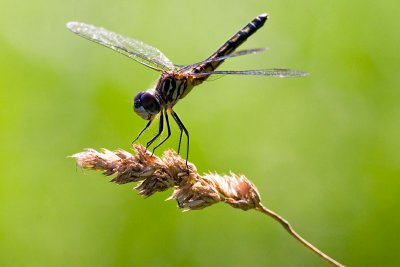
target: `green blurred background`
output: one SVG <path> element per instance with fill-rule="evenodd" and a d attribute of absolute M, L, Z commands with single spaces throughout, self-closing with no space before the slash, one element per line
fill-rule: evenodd
<path fill-rule="evenodd" d="M 399 79 L 400 63 L 399 4 L 395 1 L 241 1 L 215 0 L 193 1 L 172 0 L 168 1 L 23 1 L 1 0 L 0 23 L 1 180 L 0 184 L 0 266 L 327 266 L 322 261 L 299 244 L 275 222 L 254 211 L 243 212 L 221 204 L 197 212 L 181 213 L 173 201 L 163 202 L 172 192 L 160 193 L 146 200 L 130 189 L 134 185 L 116 186 L 98 173 L 77 169 L 74 160 L 66 157 L 87 148 L 130 149 L 131 141 L 146 122 L 133 113 L 131 104 L 136 93 L 149 87 L 159 77 L 157 73 L 121 55 L 76 36 L 65 28 L 65 22 L 73 20 L 99 25 L 142 40 L 157 47 L 177 64 L 193 63 L 206 58 L 228 38 L 257 15 L 264 12 L 271 14 L 270 21 L 241 48 L 270 47 L 268 53 L 231 60 L 220 69 L 244 69 L 274 67 L 288 67 L 310 72 L 312 76 L 296 79 L 283 79 L 259 77 L 227 77 L 199 86 L 175 108 L 191 133 L 191 159 L 201 172 L 211 171 L 243 173 L 257 185 L 265 205 L 287 218 L 304 237 L 331 256 L 349 266 L 393 266 L 399 263 L 400 138 L 400 102 Z M 172 137 L 158 152 L 178 146 L 178 129 L 174 124 Z M 154 126 L 140 141 L 145 142 L 157 130 Z"/>

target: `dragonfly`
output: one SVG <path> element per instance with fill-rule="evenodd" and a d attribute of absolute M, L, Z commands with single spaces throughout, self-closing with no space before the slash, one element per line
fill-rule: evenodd
<path fill-rule="evenodd" d="M 251 49 L 236 51 L 236 49 L 248 39 L 253 34 L 264 25 L 268 18 L 268 14 L 263 13 L 257 16 L 229 39 L 210 56 L 206 59 L 197 63 L 189 65 L 175 65 L 158 49 L 137 39 L 116 33 L 103 28 L 80 22 L 67 22 L 67 28 L 76 34 L 84 38 L 112 49 L 154 70 L 161 72 L 160 77 L 154 87 L 136 94 L 133 104 L 134 111 L 142 118 L 148 121 L 132 143 L 136 142 L 157 117 L 159 120 L 158 132 L 147 142 L 146 148 L 149 148 L 160 136 L 164 130 L 164 122 L 167 127 L 167 136 L 154 146 L 153 152 L 166 141 L 171 135 L 170 123 L 168 115 L 170 114 L 177 124 L 180 130 L 178 155 L 181 147 L 183 132 L 187 138 L 186 153 L 186 166 L 189 155 L 189 132 L 178 115 L 174 110 L 174 106 L 190 92 L 193 88 L 206 80 L 211 76 L 217 77 L 228 75 L 252 75 L 278 77 L 297 77 L 309 75 L 308 73 L 291 69 L 279 68 L 248 70 L 215 70 L 227 59 L 247 55 L 260 53 L 266 51 L 266 48 Z"/>

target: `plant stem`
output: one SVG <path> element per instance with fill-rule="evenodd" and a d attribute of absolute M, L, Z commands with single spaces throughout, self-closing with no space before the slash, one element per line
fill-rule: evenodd
<path fill-rule="evenodd" d="M 261 212 L 269 216 L 281 224 L 285 229 L 285 230 L 306 247 L 316 254 L 324 260 L 333 266 L 340 267 L 345 267 L 345 266 L 331 258 L 327 255 L 318 249 L 299 235 L 285 219 L 278 214 L 269 209 L 265 207 L 260 203 L 259 204 L 257 208 L 256 206 L 256 210 Z"/>

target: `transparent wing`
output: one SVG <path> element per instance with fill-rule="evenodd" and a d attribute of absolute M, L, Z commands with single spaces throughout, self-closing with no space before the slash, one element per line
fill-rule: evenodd
<path fill-rule="evenodd" d="M 198 78 L 202 77 L 206 77 L 212 75 L 212 77 L 217 76 L 232 75 L 257 75 L 262 76 L 283 77 L 297 77 L 306 76 L 310 73 L 295 70 L 287 69 L 276 68 L 272 69 L 251 70 L 233 71 L 215 71 L 203 73 L 201 73 L 191 74 Z"/>
<path fill-rule="evenodd" d="M 260 53 L 268 50 L 268 48 L 258 48 L 254 49 L 242 50 L 240 51 L 234 52 L 230 54 L 219 57 L 207 59 L 197 63 L 189 65 L 176 65 L 174 66 L 181 67 L 181 71 L 189 70 L 191 68 L 198 66 L 198 65 L 208 63 L 222 61 L 226 59 L 236 57 L 245 55 L 254 54 Z"/>
<path fill-rule="evenodd" d="M 174 64 L 159 50 L 141 41 L 112 32 L 106 29 L 83 23 L 79 22 L 67 22 L 67 28 L 76 34 L 87 39 L 112 49 L 141 63 L 142 64 L 159 71 L 176 69 L 175 68 Z"/>

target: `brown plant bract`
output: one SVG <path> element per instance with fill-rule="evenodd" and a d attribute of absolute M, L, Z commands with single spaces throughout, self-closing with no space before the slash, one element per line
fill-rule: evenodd
<path fill-rule="evenodd" d="M 196 167 L 190 163 L 186 167 L 186 161 L 174 152 L 170 150 L 166 151 L 161 159 L 151 154 L 146 148 L 141 145 L 134 145 L 136 156 L 122 150 L 118 150 L 113 152 L 105 149 L 101 152 L 92 149 L 88 149 L 84 152 L 78 153 L 72 156 L 77 159 L 78 166 L 82 168 L 103 171 L 104 175 L 109 176 L 115 174 L 117 176 L 110 181 L 120 184 L 135 182 L 141 182 L 135 188 L 142 196 L 147 197 L 157 192 L 164 191 L 170 188 L 174 188 L 174 192 L 169 199 L 176 199 L 180 208 L 187 210 L 194 210 L 201 209 L 219 202 L 224 202 L 232 206 L 243 210 L 254 209 L 259 206 L 260 198 L 256 188 L 245 176 L 240 176 L 233 174 L 221 176 L 215 173 L 208 173 L 202 176 L 198 174 Z"/>

